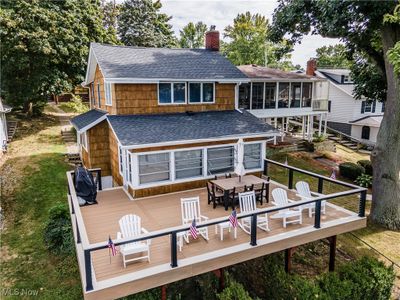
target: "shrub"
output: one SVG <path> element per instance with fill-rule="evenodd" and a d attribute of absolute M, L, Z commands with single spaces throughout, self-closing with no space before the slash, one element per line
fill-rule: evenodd
<path fill-rule="evenodd" d="M 243 285 L 233 280 L 229 280 L 228 286 L 219 294 L 217 296 L 218 299 L 223 300 L 250 300 L 252 299 L 249 294 L 244 288 Z"/>
<path fill-rule="evenodd" d="M 84 103 L 83 103 L 82 99 L 78 96 L 73 95 L 71 101 L 64 103 L 63 102 L 60 106 L 64 111 L 69 112 L 83 113 L 88 111 L 89 109 L 89 107 Z"/>
<path fill-rule="evenodd" d="M 47 247 L 50 251 L 56 254 L 68 254 L 73 253 L 74 247 L 73 236 L 71 224 L 69 216 L 69 210 L 66 204 L 59 204 L 49 209 L 49 219 L 45 227 L 44 234 L 44 240 Z"/>
<path fill-rule="evenodd" d="M 350 179 L 354 181 L 355 180 L 362 174 L 365 173 L 365 169 L 361 166 L 354 163 L 348 162 L 346 162 L 339 165 L 340 174 L 344 177 Z"/>
<path fill-rule="evenodd" d="M 326 140 L 326 136 L 324 135 L 318 135 L 318 133 L 315 133 L 313 137 L 313 142 L 322 142 Z"/>
<path fill-rule="evenodd" d="M 355 181 L 359 186 L 363 187 L 368 188 L 372 186 L 372 176 L 365 174 L 361 174 L 360 177 L 359 175 Z"/>
<path fill-rule="evenodd" d="M 372 164 L 370 160 L 360 160 L 356 163 L 361 166 L 365 169 L 365 173 L 372 176 L 373 175 L 373 171 Z"/>

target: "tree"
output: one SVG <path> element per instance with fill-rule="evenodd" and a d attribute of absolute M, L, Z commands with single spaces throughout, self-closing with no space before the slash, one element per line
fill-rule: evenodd
<path fill-rule="evenodd" d="M 1 2 L 0 20 L 1 82 L 1 96 L 8 102 L 17 106 L 24 104 L 25 108 L 32 107 L 31 103 L 38 104 L 45 102 L 52 95 L 71 90 L 84 79 L 86 63 L 90 42 L 109 42 L 108 36 L 101 23 L 99 3 L 89 0 L 60 1 L 42 0 L 17 0 Z"/>
<path fill-rule="evenodd" d="M 172 31 L 172 27 L 168 22 L 172 18 L 160 12 L 162 5 L 159 0 L 153 3 L 152 0 L 126 0 L 121 6 L 118 18 L 118 34 L 123 44 L 130 46 L 157 47 L 170 47 L 175 45 L 176 41 Z"/>
<path fill-rule="evenodd" d="M 400 106 L 400 75 L 394 71 L 398 65 L 400 33 L 399 8 L 395 8 L 399 1 L 355 1 L 325 0 L 300 1 L 292 0 L 281 0 L 274 14 L 274 36 L 278 39 L 288 33 L 292 42 L 299 42 L 304 35 L 310 32 L 333 38 L 340 38 L 351 53 L 361 53 L 364 65 L 372 67 L 380 74 L 380 80 L 384 82 L 386 88 L 384 92 L 385 112 L 377 138 L 377 143 L 371 155 L 373 166 L 373 199 L 370 217 L 372 221 L 391 229 L 400 229 Z M 358 89 L 355 94 L 359 99 L 361 90 L 367 98 L 373 99 L 370 95 L 376 95 L 374 88 L 363 82 L 365 75 L 354 77 Z"/>
<path fill-rule="evenodd" d="M 204 40 L 205 34 L 207 30 L 207 25 L 202 22 L 198 22 L 195 24 L 191 22 L 190 22 L 181 30 L 180 31 L 180 36 L 179 43 L 180 47 L 185 48 L 199 48 L 204 47 Z"/>
<path fill-rule="evenodd" d="M 249 12 L 243 14 L 239 14 L 234 20 L 233 24 L 226 27 L 224 31 L 224 37 L 229 39 L 229 41 L 222 44 L 222 51 L 234 65 L 255 64 L 265 66 L 275 67 L 292 68 L 288 53 L 292 50 L 291 46 L 285 41 L 282 42 L 272 43 L 269 36 L 270 32 L 270 25 L 268 19 L 261 15 L 257 14 L 253 15 Z M 282 58 L 279 61 L 278 57 Z"/>
<path fill-rule="evenodd" d="M 318 67 L 345 68 L 349 68 L 351 65 L 351 57 L 349 60 L 347 48 L 341 44 L 336 45 L 324 46 L 317 49 L 316 48 Z"/>
<path fill-rule="evenodd" d="M 107 30 L 108 34 L 109 37 L 112 38 L 112 42 L 113 44 L 117 44 L 119 43 L 117 35 L 117 20 L 119 13 L 120 8 L 120 4 L 117 4 L 115 0 L 108 1 L 106 0 L 101 0 L 101 4 L 102 18 L 104 28 Z"/>

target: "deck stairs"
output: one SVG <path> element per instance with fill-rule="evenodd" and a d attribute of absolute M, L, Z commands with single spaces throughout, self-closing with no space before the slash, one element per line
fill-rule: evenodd
<path fill-rule="evenodd" d="M 8 142 L 10 142 L 15 134 L 17 127 L 17 121 L 7 121 L 7 130 Z"/>

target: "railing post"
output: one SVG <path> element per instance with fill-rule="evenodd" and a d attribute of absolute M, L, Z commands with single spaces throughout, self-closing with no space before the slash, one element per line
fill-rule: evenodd
<path fill-rule="evenodd" d="M 319 177 L 318 180 L 318 193 L 322 194 L 323 192 L 323 178 Z"/>
<path fill-rule="evenodd" d="M 256 237 L 257 229 L 257 214 L 253 214 L 251 218 L 251 238 L 250 245 L 252 246 L 256 246 L 257 244 L 257 235 Z"/>
<path fill-rule="evenodd" d="M 177 232 L 172 232 L 171 235 L 171 264 L 170 264 L 172 268 L 174 268 L 178 266 L 177 261 Z"/>
<path fill-rule="evenodd" d="M 97 172 L 98 186 L 98 188 L 101 192 L 102 188 L 101 174 L 101 170 L 100 168 Z"/>
<path fill-rule="evenodd" d="M 268 174 L 268 161 L 265 159 L 264 158 L 264 163 L 263 174 L 267 176 Z"/>
<path fill-rule="evenodd" d="M 86 291 L 90 291 L 93 290 L 92 276 L 91 259 L 91 255 L 90 250 L 84 250 L 85 267 L 86 283 Z"/>
<path fill-rule="evenodd" d="M 81 239 L 79 229 L 77 219 L 75 215 L 76 226 L 77 240 L 78 245 L 80 242 L 81 244 Z"/>
<path fill-rule="evenodd" d="M 316 204 L 315 211 L 315 222 L 314 227 L 318 229 L 319 227 L 320 229 L 321 212 L 321 200 L 317 200 L 319 201 L 316 201 L 315 206 Z"/>
<path fill-rule="evenodd" d="M 291 169 L 289 169 L 288 178 L 288 189 L 293 189 L 293 170 Z"/>
<path fill-rule="evenodd" d="M 358 217 L 365 217 L 365 213 L 366 199 L 367 191 L 365 190 L 360 192 L 359 211 L 358 215 L 360 216 Z"/>

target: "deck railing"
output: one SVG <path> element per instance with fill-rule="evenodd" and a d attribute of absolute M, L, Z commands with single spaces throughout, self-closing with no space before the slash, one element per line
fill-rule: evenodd
<path fill-rule="evenodd" d="M 313 99 L 312 104 L 312 110 L 315 111 L 328 111 L 328 99 Z"/>
<path fill-rule="evenodd" d="M 303 200 L 290 203 L 284 206 L 263 208 L 253 212 L 244 213 L 240 213 L 236 216 L 239 219 L 251 217 L 251 226 L 249 242 L 251 246 L 257 246 L 257 217 L 262 214 L 276 212 L 285 209 L 298 207 L 302 205 L 313 203 L 315 204 L 315 208 L 314 227 L 318 230 L 321 226 L 321 202 L 349 195 L 360 194 L 358 216 L 361 218 L 365 217 L 365 206 L 367 189 L 351 184 L 337 180 L 268 159 L 264 159 L 264 174 L 268 176 L 268 166 L 271 164 L 288 169 L 288 188 L 293 189 L 293 173 L 298 172 L 318 179 L 318 192 L 322 194 L 324 181 L 332 182 L 332 183 L 351 188 L 350 190 L 324 195 L 308 200 Z M 81 273 L 84 279 L 86 292 L 93 290 L 93 282 L 91 256 L 91 252 L 108 248 L 108 241 L 90 244 L 87 236 L 82 217 L 77 200 L 72 178 L 73 171 L 67 173 L 69 185 L 69 194 L 71 209 L 72 222 L 76 222 L 77 244 L 80 244 L 83 252 L 83 259 L 82 263 L 85 271 Z M 190 230 L 190 225 L 182 225 L 174 227 L 155 231 L 134 238 L 125 238 L 113 241 L 116 246 L 166 236 L 170 236 L 170 246 L 171 256 L 170 267 L 174 268 L 178 267 L 178 258 L 177 239 L 178 233 Z M 210 220 L 197 225 L 197 229 L 210 226 L 229 221 L 229 216 Z"/>

